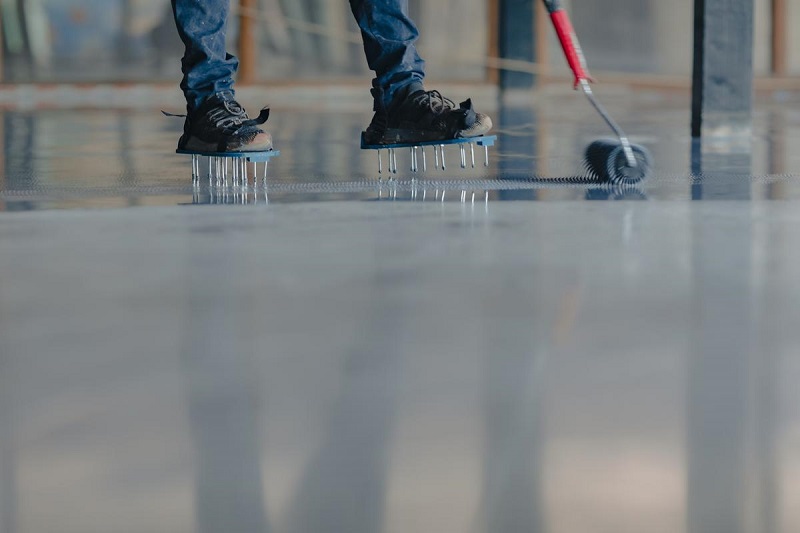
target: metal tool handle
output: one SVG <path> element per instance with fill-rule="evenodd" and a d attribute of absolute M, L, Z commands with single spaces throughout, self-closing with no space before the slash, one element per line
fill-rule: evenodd
<path fill-rule="evenodd" d="M 579 83 L 582 90 L 592 105 L 618 137 L 628 164 L 630 167 L 635 168 L 638 164 L 632 149 L 629 139 L 620 127 L 611 117 L 605 109 L 595 97 L 588 80 L 582 78 Z"/>
<path fill-rule="evenodd" d="M 637 163 L 628 138 L 595 97 L 589 83 L 594 81 L 589 73 L 587 64 L 578 39 L 568 15 L 561 4 L 560 0 L 543 0 L 547 9 L 570 68 L 575 76 L 574 85 L 575 90 L 580 87 L 593 106 L 618 137 L 621 144 L 629 166 L 636 167 Z"/>

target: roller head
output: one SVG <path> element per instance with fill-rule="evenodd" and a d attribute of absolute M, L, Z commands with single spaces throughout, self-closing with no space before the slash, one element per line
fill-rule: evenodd
<path fill-rule="evenodd" d="M 587 171 L 599 180 L 616 184 L 636 184 L 649 177 L 652 164 L 652 159 L 649 153 L 645 148 L 638 145 L 631 145 L 637 164 L 636 168 L 629 165 L 621 144 L 618 140 L 598 140 L 593 142 L 586 148 L 584 161 Z"/>

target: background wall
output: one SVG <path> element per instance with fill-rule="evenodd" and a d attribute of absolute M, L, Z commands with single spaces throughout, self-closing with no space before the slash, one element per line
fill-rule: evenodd
<path fill-rule="evenodd" d="M 4 78 L 6 82 L 57 81 L 169 81 L 179 78 L 181 44 L 176 35 L 168 0 L 0 0 L 2 12 Z M 566 1 L 592 69 L 602 71 L 687 76 L 691 73 L 693 0 L 597 0 L 578 2 Z M 358 32 L 345 0 L 258 0 L 258 8 L 250 14 L 257 20 L 258 80 L 265 81 L 327 80 L 368 76 Z M 490 31 L 488 14 L 492 0 L 410 0 L 412 14 L 421 29 L 420 49 L 436 79 L 478 81 L 485 80 Z M 755 55 L 757 75 L 770 74 L 771 0 L 755 0 L 757 9 Z M 788 0 L 789 73 L 800 76 L 800 0 Z M 551 29 L 547 26 L 549 49 L 546 55 L 556 73 L 565 65 Z M 232 17 L 228 34 L 230 50 L 236 50 L 238 30 L 236 16 Z M 237 13 L 238 1 L 233 0 L 233 12 Z"/>

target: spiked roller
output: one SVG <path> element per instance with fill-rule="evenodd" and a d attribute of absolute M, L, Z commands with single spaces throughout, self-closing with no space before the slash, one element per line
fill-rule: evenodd
<path fill-rule="evenodd" d="M 410 143 L 370 145 L 366 143 L 362 133 L 361 144 L 361 149 L 378 151 L 378 171 L 381 175 L 384 170 L 382 151 L 386 150 L 388 157 L 387 172 L 391 174 L 398 174 L 397 151 L 407 149 L 410 155 L 410 171 L 415 173 L 420 171 L 427 172 L 427 159 L 426 148 L 432 148 L 434 153 L 434 168 L 446 170 L 447 166 L 445 152 L 446 146 L 458 146 L 460 154 L 460 168 L 466 168 L 470 164 L 472 168 L 476 167 L 475 147 L 484 148 L 484 166 L 489 166 L 489 148 L 495 144 L 497 137 L 493 135 L 445 140 Z M 422 163 L 420 167 L 420 151 L 422 156 Z"/>
<path fill-rule="evenodd" d="M 584 159 L 586 170 L 600 181 L 606 181 L 614 184 L 625 185 L 632 185 L 640 182 L 648 176 L 650 171 L 651 159 L 649 152 L 643 147 L 636 145 L 629 146 L 637 163 L 634 167 L 627 163 L 627 157 L 623 148 L 616 140 L 610 139 L 608 140 L 597 140 L 591 143 L 586 149 Z"/>
<path fill-rule="evenodd" d="M 585 161 L 590 171 L 596 176 L 614 183 L 635 183 L 647 177 L 651 166 L 650 154 L 644 148 L 631 144 L 626 135 L 594 95 L 590 82 L 594 81 L 590 75 L 580 44 L 569 17 L 560 0 L 543 0 L 548 12 L 569 66 L 574 75 L 574 89 L 580 88 L 591 104 L 618 138 L 620 142 L 597 141 L 587 148 Z"/>
<path fill-rule="evenodd" d="M 266 187 L 268 164 L 271 159 L 280 155 L 279 151 L 275 150 L 252 152 L 240 152 L 210 153 L 180 150 L 175 153 L 191 156 L 192 170 L 192 181 L 194 186 L 199 186 L 202 179 L 207 178 L 209 187 L 222 187 L 227 188 L 231 186 L 235 188 L 247 189 L 250 184 L 249 164 L 253 164 L 252 185 L 254 189 L 258 188 L 259 164 L 263 164 L 263 170 L 260 175 L 263 181 L 262 185 Z"/>

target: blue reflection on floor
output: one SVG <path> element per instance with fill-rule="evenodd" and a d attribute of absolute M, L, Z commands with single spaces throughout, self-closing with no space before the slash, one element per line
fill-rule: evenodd
<path fill-rule="evenodd" d="M 357 150 L 357 136 L 370 114 L 276 111 L 270 125 L 282 154 L 271 166 L 268 187 L 253 193 L 191 186 L 189 160 L 172 153 L 182 125 L 153 112 L 4 112 L 0 206 L 11 213 L 0 213 L 0 533 L 239 531 L 264 533 L 457 531 L 772 532 L 800 532 L 800 328 L 800 212 L 798 205 L 800 113 L 762 103 L 750 133 L 696 144 L 689 139 L 687 101 L 666 96 L 609 99 L 609 108 L 631 137 L 653 152 L 656 173 L 637 188 L 594 184 L 582 174 L 581 152 L 592 140 L 609 134 L 577 95 L 569 95 L 536 106 L 495 110 L 500 140 L 489 167 L 378 179 L 375 155 Z"/>
<path fill-rule="evenodd" d="M 688 138 L 688 102 L 683 98 L 648 93 L 639 97 L 606 98 L 609 108 L 633 140 L 652 152 L 654 166 L 651 178 L 641 184 L 619 188 L 601 183 L 584 167 L 583 152 L 592 141 L 611 136 L 605 125 L 580 98 L 558 94 L 541 96 L 538 105 L 491 108 L 499 141 L 490 152 L 490 167 L 458 168 L 458 149 L 450 148 L 447 171 L 430 168 L 424 173 L 411 173 L 409 154 L 400 152 L 398 175 L 379 175 L 375 152 L 358 150 L 358 138 L 370 114 L 286 110 L 276 109 L 268 125 L 282 154 L 270 166 L 267 197 L 252 190 L 246 193 L 201 181 L 199 190 L 191 187 L 189 159 L 172 153 L 183 123 L 165 118 L 156 112 L 96 111 L 2 111 L 3 156 L 1 163 L 0 197 L 7 210 L 112 206 L 169 205 L 199 203 L 243 204 L 347 199 L 436 200 L 445 188 L 447 201 L 489 195 L 490 200 L 702 199 L 789 198 L 797 196 L 794 176 L 800 175 L 798 114 L 767 101 L 757 108 L 750 132 L 698 142 Z"/>

